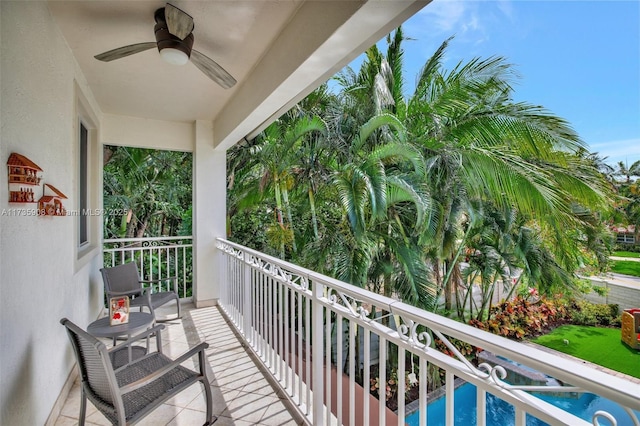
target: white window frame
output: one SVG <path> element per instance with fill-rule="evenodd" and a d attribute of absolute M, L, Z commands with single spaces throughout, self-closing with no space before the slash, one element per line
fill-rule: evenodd
<path fill-rule="evenodd" d="M 75 89 L 76 109 L 75 113 L 74 138 L 74 162 L 76 170 L 76 181 L 74 209 L 74 242 L 76 254 L 75 259 L 75 267 L 76 271 L 80 269 L 101 252 L 101 233 L 102 219 L 100 215 L 101 191 L 101 159 L 102 155 L 98 138 L 98 120 L 90 104 L 76 82 Z M 86 205 L 82 206 L 81 199 L 81 130 L 82 126 L 87 129 L 86 161 Z M 84 213 L 86 220 L 86 240 L 81 242 L 81 217 Z"/>

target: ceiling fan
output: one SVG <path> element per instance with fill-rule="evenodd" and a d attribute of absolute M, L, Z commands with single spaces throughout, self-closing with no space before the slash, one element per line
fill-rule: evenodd
<path fill-rule="evenodd" d="M 133 44 L 121 47 L 96 55 L 95 58 L 101 61 L 108 62 L 157 47 L 161 56 L 166 62 L 177 65 L 184 65 L 190 60 L 199 69 L 212 80 L 227 90 L 237 82 L 229 73 L 213 60 L 200 52 L 192 48 L 194 41 L 193 31 L 194 27 L 193 17 L 168 2 L 165 7 L 156 10 L 154 16 L 156 24 L 154 28 L 156 41 Z"/>

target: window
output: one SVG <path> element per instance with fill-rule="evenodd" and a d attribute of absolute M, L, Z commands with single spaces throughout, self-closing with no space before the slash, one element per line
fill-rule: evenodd
<path fill-rule="evenodd" d="M 77 272 L 99 254 L 101 249 L 100 240 L 101 218 L 98 214 L 101 200 L 98 185 L 100 178 L 100 155 L 98 129 L 98 120 L 85 96 L 76 83 L 76 102 L 74 126 L 73 132 L 74 136 L 72 143 L 74 155 L 70 160 L 73 169 L 75 185 L 73 199 L 73 205 L 68 212 L 74 217 L 73 234 L 70 240 L 75 249 L 75 258 L 74 267 Z"/>
<path fill-rule="evenodd" d="M 632 234 L 622 233 L 618 233 L 617 236 L 617 243 L 628 244 L 634 244 L 635 242 L 635 236 Z"/>
<path fill-rule="evenodd" d="M 79 130 L 80 128 L 79 141 L 79 152 L 80 156 L 79 161 L 79 231 L 79 247 L 88 244 L 88 224 L 87 215 L 89 206 L 88 205 L 88 142 L 89 133 L 85 125 L 80 121 Z"/>

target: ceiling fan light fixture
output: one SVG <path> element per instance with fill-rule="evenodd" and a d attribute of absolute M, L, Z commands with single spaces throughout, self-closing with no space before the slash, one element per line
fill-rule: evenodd
<path fill-rule="evenodd" d="M 95 55 L 95 59 L 105 62 L 109 62 L 151 49 L 155 46 L 166 63 L 177 65 L 183 65 L 191 60 L 196 67 L 210 79 L 225 89 L 233 87 L 237 82 L 228 72 L 212 59 L 197 50 L 192 49 L 194 41 L 193 31 L 194 27 L 193 19 L 190 15 L 167 2 L 166 7 L 160 8 L 155 11 L 154 16 L 156 23 L 154 27 L 156 42 L 144 42 L 124 46 Z"/>
<path fill-rule="evenodd" d="M 167 63 L 174 65 L 185 65 L 189 61 L 189 57 L 186 53 L 179 49 L 175 48 L 165 48 L 160 51 L 161 58 Z"/>

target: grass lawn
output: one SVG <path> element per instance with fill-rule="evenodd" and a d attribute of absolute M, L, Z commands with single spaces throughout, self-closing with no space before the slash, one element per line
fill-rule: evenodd
<path fill-rule="evenodd" d="M 640 262 L 634 261 L 612 261 L 611 266 L 611 271 L 616 273 L 634 276 L 640 277 Z"/>
<path fill-rule="evenodd" d="M 634 258 L 640 258 L 640 253 L 635 252 L 623 251 L 617 251 L 613 253 L 613 256 L 619 257 Z"/>
<path fill-rule="evenodd" d="M 551 333 L 532 340 L 536 343 L 573 356 L 640 379 L 640 351 L 631 349 L 620 341 L 620 328 L 605 328 L 571 325 L 566 325 L 557 328 Z M 569 343 L 568 345 L 564 343 L 565 338 Z"/>

